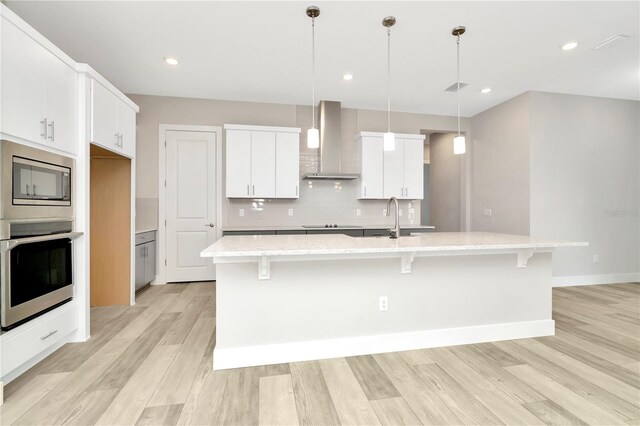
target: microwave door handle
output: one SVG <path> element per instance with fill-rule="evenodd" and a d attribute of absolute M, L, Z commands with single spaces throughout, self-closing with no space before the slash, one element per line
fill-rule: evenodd
<path fill-rule="evenodd" d="M 6 240 L 0 242 L 0 252 L 5 252 L 11 250 L 17 246 L 26 244 L 33 243 L 63 239 L 67 238 L 72 239 L 78 238 L 84 234 L 83 232 L 71 232 L 67 233 L 63 233 L 47 235 L 32 237 L 28 237 L 16 239 Z"/>

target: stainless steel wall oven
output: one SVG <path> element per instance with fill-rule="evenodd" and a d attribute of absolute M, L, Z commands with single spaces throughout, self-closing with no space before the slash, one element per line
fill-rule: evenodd
<path fill-rule="evenodd" d="M 72 194 L 74 161 L 70 158 L 3 140 L 0 149 L 0 259 L 0 325 L 5 331 L 72 299 L 73 295 L 73 240 L 83 234 L 73 230 L 73 205 Z"/>

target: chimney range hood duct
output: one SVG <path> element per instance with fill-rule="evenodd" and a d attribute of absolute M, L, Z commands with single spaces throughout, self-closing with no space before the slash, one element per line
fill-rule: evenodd
<path fill-rule="evenodd" d="M 336 101 L 321 101 L 319 104 L 319 113 L 320 117 L 319 122 L 320 144 L 319 152 L 320 156 L 320 164 L 318 173 L 307 173 L 302 178 L 306 180 L 351 180 L 359 178 L 359 174 L 347 173 L 341 173 L 341 103 Z"/>

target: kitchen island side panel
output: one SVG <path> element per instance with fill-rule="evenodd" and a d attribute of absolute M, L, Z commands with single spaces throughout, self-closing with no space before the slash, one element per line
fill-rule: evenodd
<path fill-rule="evenodd" d="M 456 344 L 553 334 L 553 323 L 551 315 L 551 252 L 535 253 L 524 269 L 516 267 L 516 254 L 495 254 L 452 256 L 418 257 L 414 260 L 411 274 L 400 274 L 400 258 L 297 261 L 271 263 L 271 280 L 258 280 L 256 262 L 219 263 L 217 286 L 217 337 L 214 363 L 215 369 L 324 358 L 330 356 L 344 356 Z M 379 311 L 378 301 L 381 296 L 388 297 L 388 311 Z M 229 362 L 231 354 L 236 361 Z"/>

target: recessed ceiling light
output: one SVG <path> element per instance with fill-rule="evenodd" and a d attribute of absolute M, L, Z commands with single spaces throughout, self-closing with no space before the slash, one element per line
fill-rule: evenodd
<path fill-rule="evenodd" d="M 578 44 L 577 42 L 568 42 L 562 46 L 562 50 L 566 50 L 565 51 L 574 49 L 575 48 L 579 45 Z"/>
<path fill-rule="evenodd" d="M 167 63 L 171 65 L 178 65 L 179 61 L 177 59 L 170 57 L 165 57 L 164 60 Z"/>
<path fill-rule="evenodd" d="M 351 74 L 344 74 L 342 77 L 344 80 L 349 81 L 353 79 L 355 77 Z"/>
<path fill-rule="evenodd" d="M 486 88 L 481 89 L 481 93 L 485 94 L 490 93 L 492 89 L 488 87 Z"/>

